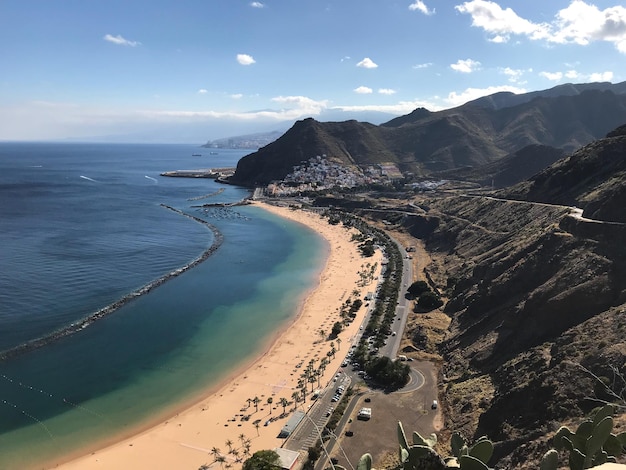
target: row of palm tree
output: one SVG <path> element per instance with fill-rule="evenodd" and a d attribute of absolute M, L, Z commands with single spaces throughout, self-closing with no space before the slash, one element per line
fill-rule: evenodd
<path fill-rule="evenodd" d="M 233 463 L 238 464 L 242 463 L 251 456 L 251 440 L 242 433 L 238 436 L 239 442 L 237 446 L 231 439 L 226 439 L 225 444 L 228 448 L 228 452 L 224 454 L 218 447 L 213 447 L 209 453 L 213 457 L 213 462 L 210 464 L 205 464 L 199 467 L 199 470 L 208 470 L 215 464 L 220 464 L 220 468 L 232 468 Z"/>

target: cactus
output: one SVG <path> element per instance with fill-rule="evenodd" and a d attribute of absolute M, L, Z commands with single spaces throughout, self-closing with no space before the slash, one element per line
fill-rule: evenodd
<path fill-rule="evenodd" d="M 366 454 L 362 455 L 357 465 L 357 470 L 372 470 L 372 458 L 370 454 L 366 453 Z"/>
<path fill-rule="evenodd" d="M 399 456 L 400 464 L 399 469 L 406 470 L 443 470 L 453 468 L 459 468 L 463 470 L 489 470 L 487 464 L 493 453 L 493 444 L 485 437 L 479 438 L 472 446 L 468 446 L 459 433 L 453 433 L 451 443 L 453 456 L 444 459 L 433 449 L 437 443 L 437 437 L 434 433 L 425 438 L 416 432 L 412 432 L 412 445 L 407 439 L 402 423 L 398 421 L 397 428 L 397 433 L 399 444 Z M 370 454 L 363 454 L 357 466 L 357 470 L 372 470 L 372 458 Z M 345 470 L 342 466 L 335 465 L 335 469 Z M 551 470 L 550 468 L 544 470 Z"/>
<path fill-rule="evenodd" d="M 412 438 L 413 445 L 409 445 L 408 441 L 401 422 L 398 422 L 397 429 L 399 444 L 399 457 L 403 470 L 445 469 L 445 463 L 437 453 L 433 449 L 437 442 L 436 435 L 432 434 L 427 438 L 422 437 L 419 433 L 413 431 Z"/>
<path fill-rule="evenodd" d="M 456 431 L 451 437 L 451 446 L 453 457 L 446 460 L 449 468 L 457 467 L 465 470 L 484 469 L 488 469 L 487 464 L 493 453 L 493 443 L 484 436 L 480 437 L 475 444 L 469 447 L 463 437 Z"/>
<path fill-rule="evenodd" d="M 569 466 L 571 470 L 580 470 L 593 467 L 608 462 L 616 462 L 616 457 L 622 454 L 626 445 L 626 433 L 613 434 L 613 416 L 614 409 L 612 405 L 608 404 L 595 413 L 594 418 L 583 421 L 574 432 L 564 426 L 558 430 L 553 440 L 553 444 L 556 450 L 569 450 Z M 555 456 L 556 451 L 550 450 L 543 457 L 541 464 L 541 470 L 556 470 L 558 466 L 558 460 Z"/>

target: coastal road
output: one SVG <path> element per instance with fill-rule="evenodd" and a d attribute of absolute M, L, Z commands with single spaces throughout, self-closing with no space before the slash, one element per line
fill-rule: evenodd
<path fill-rule="evenodd" d="M 409 311 L 409 301 L 406 297 L 406 291 L 413 281 L 413 271 L 412 254 L 408 253 L 403 245 L 392 237 L 393 242 L 397 245 L 402 257 L 402 273 L 400 287 L 398 294 L 398 302 L 396 308 L 396 319 L 391 328 L 397 334 L 389 336 L 386 345 L 382 347 L 380 353 L 385 356 L 389 357 L 393 360 L 397 355 L 398 351 L 406 324 Z"/>
<path fill-rule="evenodd" d="M 357 371 L 352 369 L 348 366 L 340 368 L 334 378 L 325 388 L 315 402 L 309 404 L 302 409 L 307 413 L 301 423 L 286 440 L 282 447 L 296 451 L 305 451 L 319 439 L 323 430 L 336 403 L 331 401 L 336 389 L 342 385 L 346 391 L 351 384 L 361 380 Z M 386 345 L 381 348 L 380 354 L 394 359 L 399 348 L 409 312 L 408 301 L 405 296 L 407 288 L 413 281 L 413 264 L 409 254 L 401 243 L 392 239 L 397 246 L 402 257 L 402 270 L 400 286 L 396 308 L 396 319 L 391 327 L 396 335 L 390 335 Z M 347 408 L 335 431 L 337 434 L 341 435 L 359 401 L 357 397 L 353 397 L 348 404 Z M 405 389 L 406 393 L 420 389 L 424 384 L 424 377 L 422 373 L 412 368 L 410 380 Z M 367 324 L 372 307 L 370 307 L 362 323 L 363 327 Z M 359 331 L 351 343 L 357 345 L 361 335 Z M 326 461 L 322 457 L 319 461 Z M 332 449 L 331 443 L 328 450 Z"/>

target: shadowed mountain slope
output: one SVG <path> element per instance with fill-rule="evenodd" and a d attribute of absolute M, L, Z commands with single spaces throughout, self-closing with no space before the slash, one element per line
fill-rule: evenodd
<path fill-rule="evenodd" d="M 471 167 L 439 172 L 433 175 L 442 179 L 454 179 L 473 182 L 485 187 L 504 188 L 526 180 L 557 161 L 564 158 L 566 154 L 564 150 L 542 145 L 529 145 L 518 151 L 508 155 L 499 160 L 475 168 Z"/>
<path fill-rule="evenodd" d="M 506 197 L 510 198 L 577 206 L 584 209 L 583 215 L 589 218 L 622 223 L 626 222 L 626 154 L 626 126 L 622 126 L 607 135 L 607 138 L 587 145 L 569 157 L 546 169 L 529 180 L 503 193 Z"/>

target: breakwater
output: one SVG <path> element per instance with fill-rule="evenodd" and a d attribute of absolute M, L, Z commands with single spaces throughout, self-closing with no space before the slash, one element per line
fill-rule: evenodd
<path fill-rule="evenodd" d="M 211 256 L 223 242 L 223 235 L 215 226 L 202 219 L 165 204 L 159 204 L 164 208 L 191 219 L 207 227 L 214 234 L 214 242 L 199 256 L 183 266 L 172 271 L 123 296 L 118 300 L 92 313 L 85 317 L 47 335 L 32 340 L 10 349 L 0 352 L 0 362 L 41 347 L 80 331 L 97 321 L 111 314 L 131 301 L 151 291 L 171 279 L 178 276 L 201 263 Z"/>

